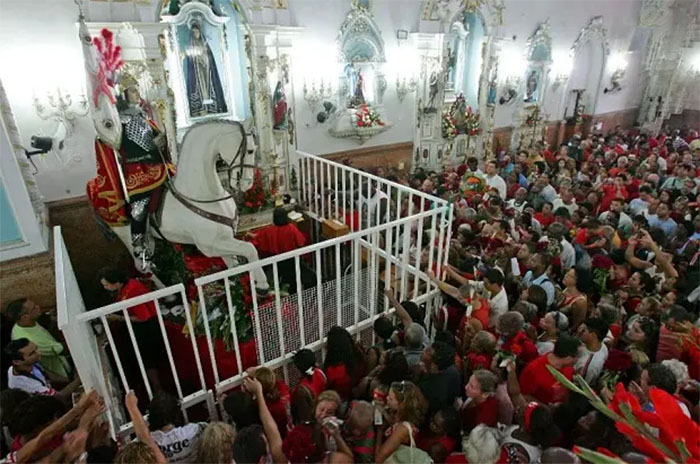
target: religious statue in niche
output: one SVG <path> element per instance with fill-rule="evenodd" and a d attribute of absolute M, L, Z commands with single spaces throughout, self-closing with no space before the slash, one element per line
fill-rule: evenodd
<path fill-rule="evenodd" d="M 431 75 L 429 83 L 429 99 L 427 107 L 423 111 L 427 113 L 437 111 L 436 104 L 436 99 L 438 95 L 439 91 L 439 81 L 438 74 L 434 71 Z"/>
<path fill-rule="evenodd" d="M 274 92 L 272 104 L 273 108 L 273 129 L 278 130 L 287 130 L 288 124 L 288 107 L 282 81 L 278 81 Z"/>
<path fill-rule="evenodd" d="M 287 112 L 287 128 L 289 136 L 289 144 L 294 146 L 295 142 L 295 123 L 294 123 L 292 110 L 290 107 Z"/>
<path fill-rule="evenodd" d="M 497 63 L 491 68 L 488 88 L 487 105 L 496 105 L 497 87 L 497 80 L 498 72 Z"/>
<path fill-rule="evenodd" d="M 355 86 L 353 90 L 353 94 L 350 100 L 350 107 L 358 107 L 365 103 L 364 92 L 363 93 L 364 80 L 361 72 L 357 72 Z"/>
<path fill-rule="evenodd" d="M 524 101 L 527 103 L 533 103 L 537 101 L 537 96 L 539 84 L 539 78 L 537 70 L 532 69 L 528 75 L 526 81 L 526 88 Z"/>
<path fill-rule="evenodd" d="M 195 117 L 228 112 L 217 64 L 209 44 L 205 36 L 201 20 L 197 16 L 193 16 L 189 23 L 189 42 L 184 52 L 184 73 L 190 116 Z"/>

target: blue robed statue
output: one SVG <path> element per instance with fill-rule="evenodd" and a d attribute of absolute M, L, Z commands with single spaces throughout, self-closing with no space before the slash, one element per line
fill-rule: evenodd
<path fill-rule="evenodd" d="M 191 22 L 189 43 L 185 52 L 184 68 L 187 96 L 191 117 L 197 117 L 210 114 L 227 113 L 227 107 L 222 86 L 215 59 L 211 49 L 204 36 L 201 23 L 195 20 Z"/>

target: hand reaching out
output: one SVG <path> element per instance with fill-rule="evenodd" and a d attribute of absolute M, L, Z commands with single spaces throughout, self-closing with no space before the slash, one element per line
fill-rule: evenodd
<path fill-rule="evenodd" d="M 261 398 L 263 395 L 263 391 L 262 384 L 256 379 L 251 377 L 247 377 L 244 381 L 243 388 L 250 393 L 254 394 L 257 398 Z"/>
<path fill-rule="evenodd" d="M 128 410 L 129 409 L 138 409 L 138 399 L 133 390 L 132 390 L 127 393 L 127 394 L 125 398 L 125 404 Z"/>

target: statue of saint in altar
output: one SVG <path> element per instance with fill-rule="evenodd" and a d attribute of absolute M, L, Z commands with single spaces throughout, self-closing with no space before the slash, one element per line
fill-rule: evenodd
<path fill-rule="evenodd" d="M 184 68 L 188 105 L 189 103 L 190 116 L 195 117 L 227 112 L 227 106 L 219 73 L 213 53 L 203 33 L 202 25 L 197 18 L 190 22 L 190 32 L 189 43 L 185 51 Z"/>

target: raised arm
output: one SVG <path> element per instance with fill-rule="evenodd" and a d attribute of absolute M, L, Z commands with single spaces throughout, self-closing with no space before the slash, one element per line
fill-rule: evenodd
<path fill-rule="evenodd" d="M 131 391 L 126 394 L 125 402 L 126 408 L 132 421 L 135 433 L 139 440 L 149 446 L 158 464 L 164 464 L 168 462 L 160 449 L 153 439 L 151 435 L 149 427 L 138 408 L 138 400 L 134 392 Z"/>
<path fill-rule="evenodd" d="M 258 380 L 248 376 L 244 381 L 244 387 L 246 391 L 254 394 L 258 405 L 259 413 L 260 418 L 273 460 L 276 464 L 287 464 L 288 460 L 285 455 L 282 449 L 282 439 L 278 427 L 267 406 L 263 394 L 263 389 L 261 384 Z"/>
<path fill-rule="evenodd" d="M 409 314 L 405 309 L 395 297 L 391 288 L 387 288 L 389 289 L 384 289 L 384 293 L 387 297 L 391 306 L 395 307 L 396 314 L 399 318 L 405 328 L 414 322 Z"/>
<path fill-rule="evenodd" d="M 625 258 L 628 263 L 635 268 L 640 269 L 645 269 L 652 266 L 652 264 L 646 261 L 639 259 L 635 255 L 637 240 L 631 239 L 625 252 Z"/>
<path fill-rule="evenodd" d="M 39 434 L 24 445 L 16 454 L 15 459 L 17 463 L 30 462 L 34 458 L 35 454 L 45 447 L 55 436 L 64 432 L 84 411 L 99 400 L 96 391 L 91 392 L 83 394 L 78 403 L 69 411 L 61 417 L 43 429 Z"/>
<path fill-rule="evenodd" d="M 514 360 L 509 360 L 507 366 L 507 390 L 512 403 L 517 414 L 521 414 L 524 412 L 527 402 L 521 392 L 516 372 L 516 365 Z"/>
<path fill-rule="evenodd" d="M 459 300 L 460 294 L 459 289 L 436 278 L 435 274 L 431 271 L 428 271 L 427 275 L 429 276 L 432 281 L 436 284 L 441 291 L 450 296 L 454 298 Z"/>
<path fill-rule="evenodd" d="M 655 259 L 659 267 L 668 278 L 677 278 L 679 275 L 664 252 L 661 249 L 646 230 L 642 230 L 643 237 L 640 242 L 640 243 L 651 248 L 655 255 Z"/>

